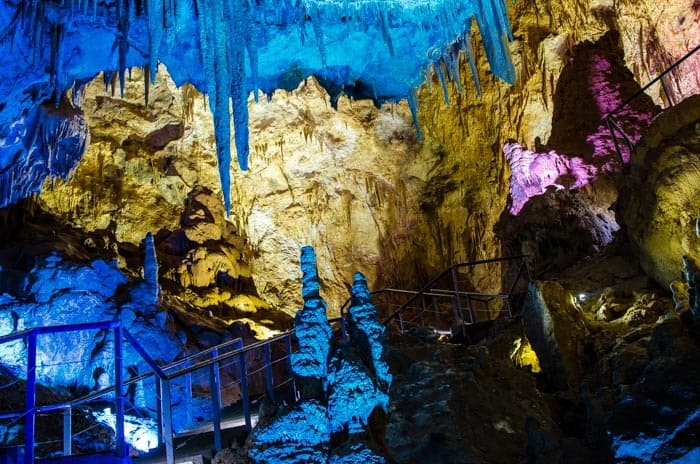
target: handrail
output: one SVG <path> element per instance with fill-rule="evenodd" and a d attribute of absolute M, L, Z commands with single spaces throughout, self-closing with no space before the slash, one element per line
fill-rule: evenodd
<path fill-rule="evenodd" d="M 377 290 L 371 291 L 370 294 L 373 297 L 380 294 L 386 293 L 409 294 L 414 295 L 420 292 L 415 290 L 410 290 L 390 288 L 383 288 Z M 340 311 L 341 315 L 340 317 L 329 320 L 329 322 L 339 320 L 343 320 L 345 316 L 346 311 L 352 300 L 350 296 L 344 303 L 341 307 Z M 429 296 L 444 296 L 444 294 L 434 293 L 424 293 L 424 295 Z"/>
<path fill-rule="evenodd" d="M 45 334 L 58 333 L 86 330 L 105 330 L 112 329 L 121 324 L 120 322 L 115 320 L 110 321 L 102 321 L 86 323 L 61 325 L 62 326 L 45 326 L 33 328 L 0 336 L 0 344 L 7 343 L 15 340 L 24 338 L 32 334 L 41 335 Z"/>
<path fill-rule="evenodd" d="M 660 81 L 665 95 L 670 107 L 675 105 L 671 97 L 667 88 L 662 79 L 668 74 L 674 70 L 689 58 L 700 50 L 700 43 L 661 73 L 655 78 L 642 87 L 636 92 L 621 103 L 614 109 L 604 115 L 601 119 L 605 121 L 611 136 L 620 161 L 621 167 L 625 164 L 616 133 L 619 133 L 631 152 L 634 148 L 634 143 L 627 133 L 621 128 L 613 118 L 613 116 L 645 92 L 653 85 Z"/>
<path fill-rule="evenodd" d="M 295 330 L 290 330 L 271 338 L 259 341 L 254 343 L 232 351 L 220 354 L 215 357 L 207 359 L 183 368 L 174 372 L 166 374 L 165 379 L 170 380 L 212 365 L 218 362 L 224 361 L 237 356 L 248 353 L 250 351 L 261 348 L 274 342 L 283 340 L 288 337 L 294 334 Z"/>
<path fill-rule="evenodd" d="M 246 354 L 254 350 L 263 349 L 265 353 L 265 366 L 258 371 L 265 370 L 267 393 L 271 395 L 274 384 L 272 377 L 271 345 L 276 342 L 285 341 L 287 356 L 279 359 L 287 359 L 292 352 L 291 338 L 294 334 L 294 330 L 287 331 L 269 339 L 260 341 L 243 347 L 241 338 L 234 339 L 162 366 L 155 362 L 147 352 L 129 332 L 123 328 L 118 320 L 55 326 L 38 327 L 17 332 L 0 337 L 0 344 L 25 339 L 30 350 L 27 359 L 28 376 L 26 388 L 27 401 L 23 412 L 4 413 L 0 414 L 1 419 L 17 419 L 26 416 L 30 418 L 28 431 L 25 435 L 25 463 L 33 463 L 34 455 L 34 417 L 39 414 L 62 410 L 69 411 L 75 407 L 116 392 L 115 402 L 117 407 L 117 441 L 123 438 L 124 388 L 155 376 L 160 395 L 156 395 L 157 399 L 159 427 L 159 438 L 165 441 L 167 463 L 174 462 L 173 434 L 171 412 L 169 382 L 178 377 L 184 376 L 200 369 L 209 367 L 211 371 L 210 387 L 217 390 L 211 392 L 214 414 L 215 441 L 220 444 L 221 428 L 219 415 L 220 399 L 218 372 L 219 363 L 235 356 L 239 359 L 241 393 L 246 425 L 251 428 L 251 418 L 246 375 L 255 374 L 246 370 L 245 361 Z M 119 336 L 119 340 L 115 340 L 115 384 L 80 397 L 54 404 L 39 406 L 35 404 L 36 387 L 35 370 L 36 340 L 38 335 L 44 334 L 86 330 L 104 330 L 114 329 L 115 337 Z M 121 380 L 122 337 L 127 340 L 150 368 L 148 372 Z M 227 348 L 234 344 L 240 347 L 224 353 L 217 352 L 223 348 Z M 124 447 L 117 443 L 117 455 L 123 455 Z M 190 361 L 206 355 L 212 355 L 191 365 Z M 173 371 L 171 369 L 184 365 L 186 366 Z"/>
<path fill-rule="evenodd" d="M 700 44 L 699 44 L 670 66 L 655 78 L 620 104 L 614 109 L 606 114 L 602 119 L 607 119 L 622 109 L 643 93 L 654 84 L 659 81 L 695 53 L 700 50 Z"/>
<path fill-rule="evenodd" d="M 196 358 L 202 357 L 210 354 L 215 351 L 225 348 L 232 345 L 236 345 L 243 340 L 240 338 L 236 338 L 226 342 L 213 346 L 203 350 L 184 358 L 174 361 L 162 367 L 163 370 L 167 370 L 171 369 L 176 366 L 180 365 L 185 364 Z"/>
<path fill-rule="evenodd" d="M 386 325 L 396 317 L 407 307 L 419 298 L 423 294 L 432 290 L 435 283 L 450 273 L 459 268 L 468 267 L 472 267 L 477 265 L 508 261 L 512 261 L 520 259 L 525 259 L 529 258 L 529 255 L 523 254 L 524 255 L 519 255 L 481 260 L 451 265 L 427 284 L 415 295 L 397 309 L 387 318 L 382 323 Z"/>

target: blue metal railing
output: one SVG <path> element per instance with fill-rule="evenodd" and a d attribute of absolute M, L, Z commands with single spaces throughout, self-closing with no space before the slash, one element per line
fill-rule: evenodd
<path fill-rule="evenodd" d="M 115 457 L 127 459 L 128 453 L 124 428 L 127 401 L 125 395 L 129 388 L 154 379 L 158 446 L 164 448 L 167 464 L 173 464 L 175 460 L 174 436 L 188 433 L 186 428 L 176 432 L 173 425 L 173 407 L 171 396 L 174 380 L 184 379 L 186 415 L 191 413 L 193 375 L 205 369 L 206 396 L 211 405 L 215 450 L 221 450 L 222 408 L 222 391 L 235 382 L 240 391 L 244 423 L 249 431 L 252 427 L 250 381 L 263 377 L 260 387 L 268 397 L 274 400 L 276 388 L 290 387 L 290 400 L 295 401 L 297 397 L 296 386 L 292 375 L 290 358 L 294 348 L 294 330 L 289 331 L 272 338 L 243 347 L 239 338 L 165 365 L 158 364 L 131 334 L 116 321 L 100 322 L 30 329 L 0 337 L 0 345 L 21 340 L 26 342 L 26 384 L 24 409 L 20 412 L 0 413 L 0 419 L 24 420 L 24 464 L 33 464 L 35 460 L 36 431 L 35 424 L 37 415 L 52 412 L 63 412 L 63 454 L 68 457 L 72 452 L 71 411 L 81 405 L 85 405 L 107 397 L 114 404 L 116 445 L 114 451 Z M 456 264 L 449 267 L 418 292 L 390 289 L 373 292 L 378 312 L 383 308 L 388 314 L 383 323 L 397 328 L 402 333 L 414 326 L 451 330 L 458 323 L 463 331 L 465 324 L 472 324 L 493 317 L 492 302 L 502 302 L 496 316 L 511 316 L 510 299 L 524 274 L 529 279 L 528 256 L 522 255 Z M 37 405 L 37 360 L 39 335 L 92 330 L 112 331 L 114 341 L 114 384 L 75 399 L 47 405 Z M 473 291 L 465 269 L 477 266 L 499 265 L 515 261 L 515 274 L 502 279 L 504 292 L 496 294 L 486 294 Z M 147 372 L 124 378 L 124 341 L 133 348 L 148 368 Z M 387 304 L 382 298 L 389 296 L 403 298 L 403 302 L 395 307 Z M 339 322 L 345 340 L 344 317 L 329 322 Z M 223 376 L 235 377 L 228 385 L 224 385 Z M 343 316 L 350 300 L 340 309 Z M 275 370 L 280 363 L 284 363 L 284 368 Z M 274 347 L 279 344 L 283 346 L 275 351 Z"/>
<path fill-rule="evenodd" d="M 118 458 L 127 459 L 128 451 L 124 433 L 125 403 L 125 389 L 150 379 L 155 380 L 158 437 L 159 445 L 165 448 L 166 461 L 170 464 L 174 463 L 174 448 L 173 439 L 175 435 L 171 397 L 172 382 L 176 379 L 184 378 L 186 392 L 192 393 L 192 374 L 204 369 L 208 370 L 208 389 L 212 412 L 212 423 L 216 450 L 221 450 L 222 396 L 222 374 L 226 361 L 229 367 L 237 365 L 234 374 L 238 378 L 229 384 L 239 387 L 245 425 L 250 431 L 252 427 L 251 402 L 249 377 L 264 375 L 265 394 L 274 399 L 276 388 L 290 386 L 292 401 L 296 396 L 296 388 L 291 372 L 290 356 L 293 349 L 293 331 L 286 332 L 275 337 L 243 347 L 241 339 L 235 339 L 166 365 L 159 365 L 127 330 L 117 321 L 100 322 L 52 327 L 40 327 L 0 337 L 0 345 L 24 339 L 27 349 L 26 365 L 27 369 L 24 411 L 0 413 L 0 419 L 24 420 L 24 464 L 34 464 L 36 439 L 35 421 L 38 415 L 53 412 L 63 412 L 63 456 L 69 456 L 72 452 L 71 411 L 80 405 L 88 404 L 112 394 L 115 411 L 115 444 L 114 455 Z M 111 330 L 114 338 L 114 384 L 76 399 L 42 406 L 37 405 L 37 337 L 41 335 L 90 330 Z M 132 347 L 149 368 L 148 372 L 125 379 L 123 375 L 124 340 Z M 253 366 L 249 370 L 247 358 L 257 352 L 261 353 L 262 366 Z M 282 344 L 281 355 L 275 358 L 273 348 L 275 344 Z M 275 371 L 274 366 L 284 362 L 284 367 Z M 287 371 L 280 381 L 279 370 Z M 180 434 L 188 433 L 185 428 Z M 185 407 L 192 408 L 189 402 Z"/>

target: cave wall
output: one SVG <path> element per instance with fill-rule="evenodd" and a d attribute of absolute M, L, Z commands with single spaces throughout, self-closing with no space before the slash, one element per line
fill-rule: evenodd
<path fill-rule="evenodd" d="M 420 122 L 426 139 L 415 163 L 422 163 L 425 185 L 447 185 L 440 195 L 432 195 L 434 206 L 427 215 L 427 234 L 421 234 L 429 249 L 440 250 L 430 255 L 427 261 L 436 269 L 453 262 L 523 252 L 538 255 L 551 252 L 551 261 L 584 256 L 610 241 L 619 227 L 612 210 L 621 180 L 612 176 L 590 180 L 590 185 L 572 178 L 571 171 L 555 172 L 549 182 L 541 182 L 543 198 L 517 218 L 508 197 L 509 182 L 517 179 L 521 166 L 506 162 L 503 152 L 504 143 L 512 139 L 533 150 L 544 153 L 557 151 L 595 172 L 616 172 L 620 167 L 602 117 L 636 90 L 700 43 L 699 12 L 694 2 L 600 1 L 523 1 L 508 3 L 515 41 L 510 45 L 518 78 L 512 87 L 497 80 L 485 68 L 485 58 L 479 47 L 473 47 L 477 57 L 482 96 L 476 95 L 467 66 L 463 66 L 460 94 L 453 83 L 448 84 L 450 107 L 445 107 L 439 83 L 433 78 L 432 92 L 428 86 L 420 88 Z M 622 113 L 620 124 L 637 140 L 657 110 L 652 105 L 667 106 L 666 96 L 658 83 L 649 89 L 646 96 L 635 101 L 636 108 Z M 671 99 L 675 100 L 700 91 L 697 80 L 698 56 L 694 55 L 665 80 Z M 591 246 L 576 247 L 579 237 Z M 605 67 L 596 70 L 594 57 Z M 591 232 L 582 234 L 578 222 Z M 524 174 L 529 177 L 536 173 L 534 169 Z"/>
<path fill-rule="evenodd" d="M 232 214 L 228 220 L 210 220 L 230 230 L 229 260 L 241 264 L 224 270 L 235 278 L 251 276 L 262 299 L 291 314 L 301 306 L 297 262 L 298 248 L 309 243 L 317 249 L 320 276 L 332 315 L 338 311 L 355 270 L 363 270 L 372 289 L 384 286 L 417 287 L 449 264 L 528 250 L 522 243 L 506 244 L 494 229 L 499 221 L 512 221 L 507 212 L 511 168 L 502 152 L 503 144 L 512 138 L 529 147 L 555 149 L 557 124 L 561 122 L 555 115 L 557 93 L 575 106 L 574 85 L 559 90 L 559 79 L 577 44 L 597 41 L 611 29 L 618 29 L 625 62 L 635 79 L 643 83 L 694 45 L 699 11 L 691 0 L 675 0 L 660 6 L 648 1 L 519 1 L 508 4 L 515 40 L 510 46 L 518 78 L 512 87 L 498 80 L 489 72 L 482 47 L 474 45 L 481 95 L 477 95 L 466 61 L 461 65 L 460 93 L 455 82 L 447 82 L 448 107 L 437 76 L 418 90 L 420 128 L 424 139 L 418 142 L 407 104 L 387 104 L 378 109 L 369 102 L 341 98 L 335 111 L 326 92 L 311 78 L 291 92 L 277 91 L 255 103 L 249 98 L 251 144 L 250 171 L 232 171 Z M 108 94 L 99 79 L 88 86 L 83 106 L 93 141 L 71 180 L 46 187 L 40 198 L 44 208 L 87 230 L 113 228 L 118 240 L 139 244 L 146 232 L 181 229 L 185 202 L 195 186 L 204 186 L 219 199 L 212 120 L 205 98 L 188 86 L 177 88 L 162 71 L 152 89 L 149 107 L 144 106 L 142 79 L 134 69 L 123 100 Z M 597 202 L 593 211 L 604 211 L 615 200 L 614 186 L 585 192 Z M 497 268 L 472 277 L 476 288 L 495 290 L 500 284 Z M 677 93 L 698 91 L 697 82 L 677 77 Z M 217 260 L 202 262 L 209 280 L 216 278 Z M 660 105 L 666 98 L 658 88 L 651 88 L 650 97 Z M 203 231 L 200 240 L 220 240 L 219 233 Z"/>

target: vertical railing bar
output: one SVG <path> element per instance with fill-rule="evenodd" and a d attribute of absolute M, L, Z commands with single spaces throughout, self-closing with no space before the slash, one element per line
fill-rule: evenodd
<path fill-rule="evenodd" d="M 212 417 L 214 437 L 214 442 L 215 450 L 219 452 L 222 448 L 221 427 L 221 400 L 220 381 L 219 362 L 213 362 L 210 366 L 210 376 L 209 380 L 210 386 L 210 392 L 212 407 Z M 211 351 L 212 359 L 216 359 L 218 355 L 218 350 Z"/>
<path fill-rule="evenodd" d="M 156 421 L 158 445 L 159 447 L 163 446 L 165 442 L 164 438 L 163 417 L 164 414 L 162 406 L 163 401 L 162 396 L 162 381 L 160 377 L 156 376 L 154 385 L 156 401 L 156 411 L 157 417 Z"/>
<path fill-rule="evenodd" d="M 188 372 L 184 375 L 185 387 L 185 400 L 186 418 L 186 422 L 189 426 L 193 424 L 193 419 L 192 408 L 193 400 L 192 377 L 192 372 Z M 184 365 L 186 367 L 190 367 L 192 364 L 189 359 Z"/>
<path fill-rule="evenodd" d="M 294 378 L 292 367 L 291 359 L 292 351 L 291 338 L 291 334 L 288 334 L 285 338 L 285 346 L 287 358 L 288 369 L 290 377 L 292 380 L 290 383 L 291 392 L 292 396 L 292 402 L 296 403 L 297 394 L 296 389 L 296 384 Z"/>
<path fill-rule="evenodd" d="M 525 265 L 525 260 L 522 260 L 519 267 L 517 274 L 507 293 L 509 299 L 510 297 L 514 291 L 519 281 L 522 274 L 523 269 Z"/>
<path fill-rule="evenodd" d="M 460 290 L 458 282 L 457 271 L 457 266 L 453 265 L 451 267 L 452 281 L 453 289 L 456 293 L 456 304 L 455 313 L 456 319 L 459 319 L 459 321 L 455 321 L 463 325 L 464 323 L 464 317 L 461 305 Z"/>
<path fill-rule="evenodd" d="M 252 425 L 250 411 L 249 395 L 248 386 L 248 382 L 246 368 L 245 352 L 239 354 L 239 358 L 241 381 L 241 392 L 245 419 L 246 427 L 248 431 L 252 430 Z"/>
<path fill-rule="evenodd" d="M 505 300 L 506 307 L 507 311 L 507 317 L 510 318 L 513 316 L 510 301 L 510 297 L 507 297 Z"/>
<path fill-rule="evenodd" d="M 530 258 L 531 257 L 527 256 L 523 258 L 524 264 L 525 262 L 525 267 L 527 275 L 528 283 L 533 280 L 532 277 L 532 272 L 530 262 Z"/>
<path fill-rule="evenodd" d="M 437 324 L 441 327 L 441 319 L 440 315 L 441 311 L 437 303 L 436 298 L 434 295 L 431 298 L 436 315 Z"/>
<path fill-rule="evenodd" d="M 160 391 L 161 401 L 162 422 L 163 436 L 163 441 L 165 446 L 166 458 L 166 464 L 174 464 L 175 461 L 174 456 L 173 433 L 172 414 L 172 410 L 170 398 L 170 383 L 169 379 L 160 379 L 161 393 Z"/>
<path fill-rule="evenodd" d="M 620 163 L 621 168 L 625 166 L 624 160 L 617 136 L 614 129 L 612 121 L 612 115 L 609 115 L 605 120 L 612 138 Z"/>
<path fill-rule="evenodd" d="M 675 100 L 670 93 L 666 83 L 664 80 L 665 75 L 662 75 L 659 79 L 661 86 L 665 96 L 668 103 L 668 107 L 666 109 L 673 107 L 676 104 Z"/>
<path fill-rule="evenodd" d="M 70 456 L 72 453 L 72 409 L 70 406 L 63 410 L 63 456 Z"/>
<path fill-rule="evenodd" d="M 475 312 L 474 311 L 471 297 L 468 293 L 466 294 L 467 306 L 470 318 L 470 323 L 473 324 L 476 322 Z"/>
<path fill-rule="evenodd" d="M 25 436 L 24 447 L 25 453 L 24 460 L 25 464 L 34 464 L 35 413 L 36 401 L 36 366 L 37 344 L 37 332 L 33 329 L 27 336 L 27 375 L 25 397 L 25 423 L 24 432 Z"/>
<path fill-rule="evenodd" d="M 122 327 L 118 323 L 113 330 L 114 340 L 115 362 L 114 366 L 115 372 L 115 410 L 116 418 L 115 427 L 116 455 L 120 458 L 126 457 L 127 451 L 124 429 L 125 402 L 122 373 L 123 364 L 122 341 Z"/>
<path fill-rule="evenodd" d="M 268 397 L 270 401 L 274 402 L 274 383 L 272 367 L 271 352 L 271 348 L 269 342 L 263 346 L 264 360 L 265 364 L 266 386 Z"/>

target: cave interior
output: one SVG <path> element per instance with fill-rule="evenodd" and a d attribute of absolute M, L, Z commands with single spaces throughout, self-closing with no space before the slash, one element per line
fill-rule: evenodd
<path fill-rule="evenodd" d="M 700 463 L 700 3 L 696 0 L 254 0 L 0 0 L 0 463 L 72 462 L 353 463 Z"/>

